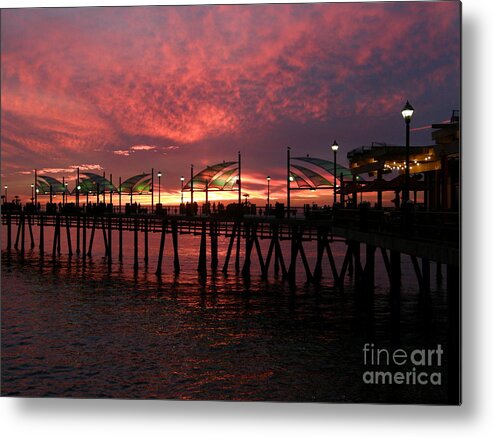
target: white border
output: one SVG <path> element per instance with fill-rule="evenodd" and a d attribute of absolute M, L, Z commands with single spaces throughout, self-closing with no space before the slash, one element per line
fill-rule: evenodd
<path fill-rule="evenodd" d="M 463 274 L 463 322 L 464 362 L 463 407 L 384 406 L 366 405 L 246 403 L 146 401 L 37 399 L 0 399 L 0 428 L 3 435 L 13 436 L 36 435 L 62 436 L 115 435 L 119 437 L 154 434 L 176 436 L 186 435 L 213 436 L 248 436 L 261 435 L 306 436 L 316 435 L 355 436 L 389 435 L 408 436 L 442 434 L 450 436 L 478 435 L 491 435 L 492 423 L 493 326 L 493 286 L 489 274 L 492 269 L 491 243 L 490 196 L 488 185 L 492 185 L 491 168 L 493 144 L 491 130 L 492 83 L 493 29 L 490 2 L 482 0 L 463 0 Z M 166 4 L 186 4 L 205 3 L 200 1 L 100 1 L 6 0 L 1 7 Z M 215 0 L 215 4 L 232 2 Z"/>

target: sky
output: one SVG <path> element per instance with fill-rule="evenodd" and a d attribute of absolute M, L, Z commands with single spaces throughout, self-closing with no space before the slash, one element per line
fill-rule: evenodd
<path fill-rule="evenodd" d="M 339 143 L 338 162 L 347 166 L 346 153 L 355 148 L 370 145 L 373 141 L 404 145 L 406 129 L 400 112 L 407 99 L 416 108 L 412 122 L 411 145 L 432 144 L 430 125 L 449 119 L 453 109 L 460 108 L 460 3 L 444 2 L 331 3 L 274 5 L 87 8 L 3 9 L 1 17 L 1 162 L 2 185 L 8 184 L 9 196 L 16 194 L 25 199 L 30 198 L 33 170 L 74 183 L 76 168 L 124 179 L 152 168 L 162 172 L 161 191 L 164 203 L 178 203 L 181 175 L 190 175 L 190 163 L 197 170 L 224 160 L 235 160 L 240 149 L 242 153 L 242 187 L 255 204 L 266 198 L 266 175 L 271 176 L 271 201 L 285 201 L 286 147 L 291 147 L 293 157 L 306 155 L 333 160 L 330 146 L 335 139 Z M 292 195 L 292 204 L 330 199 L 329 192 L 301 192 Z M 211 200 L 237 197 L 222 193 L 208 196 Z"/>

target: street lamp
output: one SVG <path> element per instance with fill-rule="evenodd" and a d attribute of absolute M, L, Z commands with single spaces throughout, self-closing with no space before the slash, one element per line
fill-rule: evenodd
<path fill-rule="evenodd" d="M 29 185 L 31 186 L 31 201 L 34 202 L 34 184 Z"/>
<path fill-rule="evenodd" d="M 337 170 L 336 161 L 337 151 L 339 147 L 338 143 L 334 140 L 334 141 L 331 147 L 334 154 L 334 190 L 333 194 L 334 194 L 333 199 L 333 203 L 335 206 L 336 201 L 336 197 L 337 177 Z"/>
<path fill-rule="evenodd" d="M 8 185 L 6 185 L 4 186 L 5 194 L 5 203 L 8 203 Z"/>
<path fill-rule="evenodd" d="M 161 178 L 162 174 L 160 170 L 157 174 L 158 178 L 158 203 L 161 204 L 160 196 L 161 182 Z"/>
<path fill-rule="evenodd" d="M 409 169 L 410 161 L 409 157 L 410 153 L 410 125 L 411 119 L 413 115 L 414 109 L 411 104 L 407 100 L 406 104 L 402 110 L 401 113 L 405 121 L 406 127 L 406 156 L 405 179 L 405 188 L 403 194 L 403 205 L 409 200 L 409 193 L 410 167 Z"/>
<path fill-rule="evenodd" d="M 181 204 L 185 203 L 184 202 L 183 195 L 184 182 L 185 178 L 182 176 L 180 177 L 181 185 Z"/>
<path fill-rule="evenodd" d="M 267 210 L 268 211 L 270 212 L 270 185 L 271 177 L 269 176 L 267 176 Z"/>

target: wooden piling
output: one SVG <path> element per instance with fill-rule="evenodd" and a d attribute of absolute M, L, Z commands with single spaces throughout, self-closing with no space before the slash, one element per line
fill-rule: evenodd
<path fill-rule="evenodd" d="M 259 263 L 261 271 L 261 275 L 263 279 L 267 278 L 267 272 L 262 253 L 258 237 L 257 230 L 257 225 L 255 225 L 254 224 L 252 238 L 253 236 L 253 242 L 255 246 Z"/>
<path fill-rule="evenodd" d="M 22 215 L 22 223 L 21 230 L 22 228 L 21 245 L 21 249 L 20 253 L 22 257 L 23 256 L 25 252 L 25 228 L 26 216 L 23 212 Z"/>
<path fill-rule="evenodd" d="M 177 221 L 176 219 L 171 221 L 172 235 L 173 248 L 174 256 L 174 271 L 176 274 L 180 272 L 180 264 L 178 248 L 178 230 Z"/>
<path fill-rule="evenodd" d="M 197 270 L 199 273 L 204 274 L 206 273 L 206 224 L 205 220 L 202 220 L 202 224 L 201 237 L 199 253 L 199 260 Z"/>
<path fill-rule="evenodd" d="M 40 256 L 43 257 L 44 253 L 44 215 L 42 214 L 40 214 L 39 219 L 39 223 L 40 231 L 39 229 L 40 234 L 39 239 L 39 248 Z"/>
<path fill-rule="evenodd" d="M 298 243 L 298 250 L 300 254 L 305 271 L 307 281 L 309 282 L 313 282 L 312 274 L 310 270 L 309 264 L 307 260 L 302 242 L 303 242 L 303 229 L 301 228 L 300 227 L 298 239 L 297 245 Z"/>
<path fill-rule="evenodd" d="M 156 271 L 156 275 L 161 275 L 162 271 L 162 265 L 164 254 L 165 243 L 166 233 L 166 226 L 167 224 L 163 217 L 161 227 L 161 237 L 159 251 L 158 258 L 158 262 Z M 175 251 L 175 256 L 178 256 L 176 255 L 177 249 L 177 245 Z M 174 233 L 173 235 L 173 240 L 174 238 Z M 176 270 L 176 266 L 175 264 L 175 268 Z"/>
<path fill-rule="evenodd" d="M 86 250 L 87 244 L 86 246 L 87 240 L 87 219 L 86 215 L 83 216 L 82 227 L 82 251 L 83 261 L 85 262 L 87 254 Z"/>
<path fill-rule="evenodd" d="M 303 228 L 297 225 L 292 226 L 291 243 L 291 256 L 290 265 L 287 278 L 289 282 L 294 284 L 296 279 L 296 260 L 299 253 L 305 270 L 307 281 L 312 282 L 312 276 L 302 243 L 303 239 Z"/>
<path fill-rule="evenodd" d="M 144 220 L 144 263 L 147 267 L 149 258 L 148 237 L 148 226 L 149 222 L 147 216 Z"/>
<path fill-rule="evenodd" d="M 297 243 L 298 233 L 298 229 L 297 225 L 293 225 L 290 229 L 291 233 L 291 251 L 290 249 L 291 255 L 290 266 L 289 266 L 287 278 L 290 283 L 295 283 L 296 275 L 296 260 L 298 253 L 298 247 Z"/>
<path fill-rule="evenodd" d="M 214 273 L 217 269 L 218 265 L 218 238 L 217 234 L 218 230 L 217 222 L 211 221 L 210 224 L 210 233 L 211 255 L 211 268 Z"/>
<path fill-rule="evenodd" d="M 251 233 L 252 231 L 252 225 L 249 223 L 245 225 L 244 229 L 245 231 L 245 247 L 244 262 L 242 270 L 242 276 L 247 277 L 251 276 L 250 275 L 251 257 L 251 253 L 253 245 L 253 241 Z"/>
<path fill-rule="evenodd" d="M 56 256 L 58 247 L 59 229 L 59 214 L 56 214 L 55 219 L 55 223 L 53 239 L 52 256 L 54 259 Z"/>
<path fill-rule="evenodd" d="M 95 234 L 97 217 L 95 216 L 93 216 L 93 222 L 90 239 L 89 244 L 88 253 L 87 251 L 87 256 L 90 257 L 92 256 L 92 250 L 94 239 Z"/>
<path fill-rule="evenodd" d="M 100 218 L 102 234 L 103 234 L 104 248 L 104 256 L 107 257 L 108 255 L 108 241 L 105 223 L 105 219 L 104 216 L 101 216 Z"/>
<path fill-rule="evenodd" d="M 122 262 L 123 258 L 123 219 L 120 214 L 119 221 L 119 261 Z"/>
<path fill-rule="evenodd" d="M 57 234 L 57 252 L 60 257 L 61 253 L 61 216 L 58 212 L 57 215 L 57 229 L 58 227 Z"/>
<path fill-rule="evenodd" d="M 108 215 L 107 220 L 107 252 L 108 262 L 111 263 L 112 259 L 112 217 Z"/>
<path fill-rule="evenodd" d="M 313 274 L 313 278 L 314 282 L 318 283 L 321 281 L 322 273 L 322 264 L 324 249 L 323 240 L 324 232 L 321 228 L 317 228 L 317 255 L 315 267 Z"/>
<path fill-rule="evenodd" d="M 349 263 L 352 258 L 352 248 L 351 244 L 347 244 L 347 247 L 345 257 L 342 264 L 341 271 L 339 275 L 339 279 L 338 284 L 341 291 L 344 287 L 344 281 L 346 272 L 349 265 Z"/>
<path fill-rule="evenodd" d="M 134 261 L 133 268 L 134 266 L 134 271 L 137 271 L 139 267 L 138 262 L 138 231 L 139 233 L 138 224 L 138 220 L 136 217 L 134 220 Z"/>
<path fill-rule="evenodd" d="M 30 236 L 30 248 L 31 250 L 34 249 L 35 245 L 33 233 L 31 219 L 31 215 L 28 215 L 28 224 Z"/>
<path fill-rule="evenodd" d="M 66 234 L 68 250 L 68 255 L 71 256 L 72 256 L 73 252 L 72 251 L 71 237 L 70 228 L 70 223 L 68 219 L 68 216 L 65 216 L 66 228 Z"/>
<path fill-rule="evenodd" d="M 228 266 L 234 243 L 235 238 L 238 228 L 238 223 L 239 222 L 235 221 L 231 232 L 230 239 L 224 265 L 222 270 L 224 274 L 227 274 L 228 268 Z"/>
<path fill-rule="evenodd" d="M 391 268 L 390 261 L 388 256 L 387 251 L 385 248 L 381 247 L 380 250 L 384 263 L 389 280 L 390 282 L 391 280 Z"/>
<path fill-rule="evenodd" d="M 331 248 L 330 243 L 327 232 L 324 236 L 323 245 L 327 253 L 329 260 L 329 264 L 331 268 L 332 273 L 334 282 L 334 284 L 338 284 L 340 282 L 339 279 L 337 270 L 334 257 Z"/>
<path fill-rule="evenodd" d="M 241 221 L 239 220 L 237 224 L 237 239 L 236 250 L 235 269 L 236 273 L 239 273 L 240 269 L 240 259 L 241 239 Z"/>
<path fill-rule="evenodd" d="M 80 215 L 81 214 L 77 213 L 77 217 L 76 224 L 77 222 L 76 237 L 76 253 L 79 254 L 80 254 Z"/>
<path fill-rule="evenodd" d="M 17 230 L 16 238 L 14 246 L 15 250 L 18 250 L 19 246 L 19 243 L 21 235 L 21 231 L 23 215 L 21 212 L 18 219 Z"/>
<path fill-rule="evenodd" d="M 363 284 L 363 271 L 361 262 L 360 247 L 360 243 L 356 241 L 352 241 L 351 243 L 353 247 L 352 248 L 352 249 L 354 264 L 355 284 L 357 288 L 361 287 Z"/>

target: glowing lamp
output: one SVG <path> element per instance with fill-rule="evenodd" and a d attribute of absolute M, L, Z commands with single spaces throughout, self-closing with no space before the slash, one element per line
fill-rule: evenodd
<path fill-rule="evenodd" d="M 401 113 L 403 117 L 406 122 L 410 122 L 413 115 L 414 109 L 411 104 L 407 100 L 406 104 L 402 110 Z"/>

